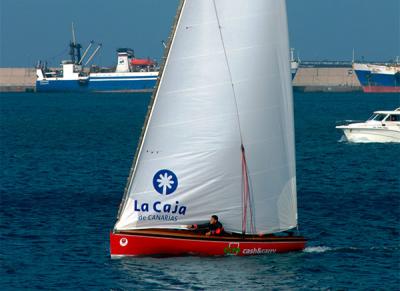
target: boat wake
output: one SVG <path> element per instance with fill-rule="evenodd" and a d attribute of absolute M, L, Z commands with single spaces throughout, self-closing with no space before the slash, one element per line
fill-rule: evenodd
<path fill-rule="evenodd" d="M 323 253 L 329 251 L 334 250 L 333 248 L 324 246 L 317 246 L 313 247 L 306 247 L 303 251 L 303 252 L 308 253 Z"/>
<path fill-rule="evenodd" d="M 354 247 L 337 247 L 319 246 L 313 246 L 311 247 L 306 247 L 303 251 L 303 252 L 308 253 L 316 253 L 335 252 L 352 252 L 363 251 L 363 249 Z"/>
<path fill-rule="evenodd" d="M 352 252 L 373 251 L 382 251 L 392 252 L 399 251 L 400 247 L 395 246 L 387 247 L 373 247 L 367 248 L 347 247 L 339 247 L 317 246 L 310 246 L 312 247 L 307 247 L 302 251 L 305 253 L 315 253 L 336 252 Z"/>
<path fill-rule="evenodd" d="M 342 135 L 340 139 L 339 138 L 338 142 L 343 143 L 344 142 L 348 142 L 347 137 L 346 139 L 345 135 Z"/>

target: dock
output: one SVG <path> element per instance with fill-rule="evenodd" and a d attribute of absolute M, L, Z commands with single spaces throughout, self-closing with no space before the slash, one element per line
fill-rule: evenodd
<path fill-rule="evenodd" d="M 362 88 L 358 79 L 351 67 L 303 67 L 298 70 L 293 82 L 294 91 L 309 92 L 345 92 L 362 91 Z"/>
<path fill-rule="evenodd" d="M 294 90 L 304 92 L 344 92 L 361 91 L 362 89 L 360 84 L 355 74 L 350 66 L 343 64 L 336 66 L 323 65 L 319 66 L 305 62 L 304 64 L 302 63 L 293 81 Z M 0 92 L 34 92 L 35 90 L 36 72 L 34 68 L 0 68 Z"/>
<path fill-rule="evenodd" d="M 34 92 L 35 90 L 36 72 L 35 68 L 0 68 L 0 92 Z"/>

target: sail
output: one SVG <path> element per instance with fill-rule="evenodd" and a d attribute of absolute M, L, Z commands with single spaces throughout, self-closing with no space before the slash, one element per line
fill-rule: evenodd
<path fill-rule="evenodd" d="M 227 231 L 253 233 L 272 233 L 289 229 L 297 226 L 295 163 L 292 93 L 290 73 L 286 9 L 284 0 L 185 0 L 181 10 L 168 55 L 155 96 L 138 154 L 115 229 L 115 231 L 150 228 L 179 228 L 184 225 L 207 221 L 212 214 L 217 214 Z M 248 206 L 244 200 L 244 185 L 248 185 Z M 242 220 L 247 210 L 249 214 Z"/>

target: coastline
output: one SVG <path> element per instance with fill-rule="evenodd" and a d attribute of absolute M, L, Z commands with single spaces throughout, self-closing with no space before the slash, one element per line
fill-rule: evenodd
<path fill-rule="evenodd" d="M 307 67 L 300 67 L 293 81 L 293 87 L 295 91 L 306 92 L 347 92 L 362 91 L 360 83 L 351 68 L 345 67 L 317 67 L 313 68 Z M 35 85 L 36 77 L 35 68 L 0 68 L 0 92 L 33 92 L 36 90 Z"/>

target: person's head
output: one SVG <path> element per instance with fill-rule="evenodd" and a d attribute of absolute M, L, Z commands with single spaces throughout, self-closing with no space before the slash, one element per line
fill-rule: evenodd
<path fill-rule="evenodd" d="M 218 222 L 218 216 L 216 215 L 212 215 L 210 219 L 210 224 L 214 224 Z"/>

